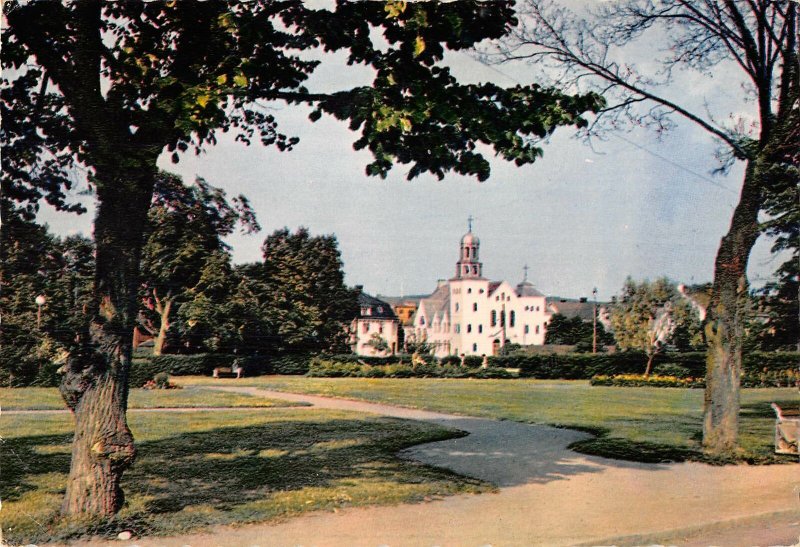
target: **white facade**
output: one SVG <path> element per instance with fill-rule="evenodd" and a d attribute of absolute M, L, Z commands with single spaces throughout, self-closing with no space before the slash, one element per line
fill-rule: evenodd
<path fill-rule="evenodd" d="M 448 281 L 441 281 L 436 290 L 429 297 L 422 299 L 414 317 L 413 334 L 416 341 L 425 341 L 433 345 L 435 355 L 494 355 L 507 343 L 526 345 L 540 345 L 544 343 L 546 327 L 551 315 L 548 311 L 545 296 L 538 291 L 526 279 L 515 287 L 506 282 L 492 282 L 482 276 L 482 265 L 479 261 L 479 239 L 470 231 L 461 240 L 460 257 L 456 267 L 456 276 Z"/>
<path fill-rule="evenodd" d="M 350 342 L 354 352 L 359 355 L 370 356 L 386 356 L 395 354 L 398 350 L 399 332 L 400 324 L 390 305 L 375 298 L 362 293 L 359 297 L 360 315 L 351 323 L 351 337 Z M 385 342 L 384 347 L 379 347 L 384 344 L 379 341 Z"/>

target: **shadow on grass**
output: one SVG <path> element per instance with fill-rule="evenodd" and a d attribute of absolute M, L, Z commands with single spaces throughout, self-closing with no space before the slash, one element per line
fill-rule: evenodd
<path fill-rule="evenodd" d="M 189 432 L 138 444 L 137 462 L 122 477 L 127 505 L 116 517 L 104 522 L 69 523 L 54 517 L 42 527 L 21 529 L 5 539 L 23 544 L 93 535 L 112 536 L 122 530 L 132 530 L 137 535 L 178 533 L 207 525 L 264 521 L 309 511 L 356 505 L 414 502 L 459 493 L 492 491 L 491 485 L 441 469 L 402 460 L 395 453 L 412 445 L 463 436 L 462 432 L 437 427 L 430 424 L 387 418 L 284 420 L 244 427 L 223 427 L 200 432 Z M 2 501 L 17 500 L 29 491 L 39 488 L 47 473 L 68 473 L 70 454 L 57 452 L 71 441 L 71 435 L 18 437 L 7 440 L 2 448 L 3 462 Z"/>
<path fill-rule="evenodd" d="M 5 502 L 12 502 L 18 500 L 23 494 L 37 488 L 31 481 L 37 476 L 52 473 L 68 473 L 70 465 L 72 434 L 22 437 L 0 440 L 0 457 L 2 476 L 0 483 L 0 498 Z M 66 444 L 65 450 L 43 451 L 38 447 L 59 447 Z"/>

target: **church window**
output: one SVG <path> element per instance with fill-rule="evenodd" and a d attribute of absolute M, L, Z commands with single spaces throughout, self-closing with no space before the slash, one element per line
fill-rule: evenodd
<path fill-rule="evenodd" d="M 477 268 L 476 264 L 475 266 L 474 264 L 472 268 L 474 274 L 477 274 L 478 273 Z"/>
<path fill-rule="evenodd" d="M 501 299 L 503 300 L 507 299 L 506 298 L 504 291 L 502 294 L 501 292 Z"/>
<path fill-rule="evenodd" d="M 483 332 L 482 324 L 479 324 L 478 327 L 478 332 L 481 333 Z"/>
<path fill-rule="evenodd" d="M 511 310 L 513 311 L 510 311 L 509 320 L 510 327 L 514 327 L 515 325 L 515 311 Z"/>
<path fill-rule="evenodd" d="M 362 323 L 362 332 L 364 333 L 368 333 L 369 331 L 369 323 L 365 321 L 365 322 Z"/>
<path fill-rule="evenodd" d="M 466 265 L 464 267 L 464 273 L 469 273 L 469 267 L 470 266 Z"/>
<path fill-rule="evenodd" d="M 538 325 L 536 325 L 535 332 L 537 334 L 539 334 L 540 330 L 540 326 Z"/>
<path fill-rule="evenodd" d="M 505 325 L 506 320 L 506 316 L 505 311 L 502 311 L 500 315 L 500 325 L 504 327 Z"/>
<path fill-rule="evenodd" d="M 524 332 L 525 334 L 529 334 L 529 325 L 525 325 L 524 328 Z"/>
<path fill-rule="evenodd" d="M 419 322 L 420 325 L 423 326 L 425 325 L 425 320 L 424 316 L 421 316 Z"/>
<path fill-rule="evenodd" d="M 454 328 L 455 329 L 455 333 L 460 333 L 460 324 L 456 324 Z"/>
<path fill-rule="evenodd" d="M 497 322 L 497 312 L 496 310 L 492 310 L 491 313 L 491 325 L 492 327 L 496 326 Z"/>
<path fill-rule="evenodd" d="M 382 334 L 383 332 L 383 325 L 381 324 L 379 324 L 378 330 L 379 334 Z"/>
<path fill-rule="evenodd" d="M 477 352 L 477 344 L 474 343 L 472 347 L 473 352 Z"/>
<path fill-rule="evenodd" d="M 455 310 L 456 312 L 459 311 L 460 306 L 459 303 L 456 303 L 455 306 Z"/>
<path fill-rule="evenodd" d="M 478 305 L 477 303 L 473 303 L 473 311 L 478 311 Z"/>
<path fill-rule="evenodd" d="M 468 288 L 467 293 L 470 294 L 472 293 L 472 288 Z"/>
<path fill-rule="evenodd" d="M 472 331 L 472 326 L 473 325 L 469 324 L 467 326 L 467 333 L 471 333 Z"/>

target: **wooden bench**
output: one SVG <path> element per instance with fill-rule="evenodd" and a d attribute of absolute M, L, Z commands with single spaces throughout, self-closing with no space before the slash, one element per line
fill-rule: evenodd
<path fill-rule="evenodd" d="M 243 369 L 240 367 L 218 367 L 213 369 L 213 374 L 211 375 L 215 378 L 241 378 L 243 374 Z"/>
<path fill-rule="evenodd" d="M 798 447 L 798 435 L 800 432 L 800 411 L 792 410 L 782 410 L 776 403 L 771 403 L 771 406 L 776 413 L 775 442 L 775 453 L 780 454 L 785 454 L 796 455 L 800 454 Z"/>

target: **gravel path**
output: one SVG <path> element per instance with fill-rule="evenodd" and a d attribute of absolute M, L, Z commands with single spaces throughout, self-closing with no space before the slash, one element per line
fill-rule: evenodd
<path fill-rule="evenodd" d="M 443 414 L 370 403 L 245 388 L 222 388 L 277 399 L 310 403 L 319 408 L 341 409 L 431 422 L 468 431 L 467 437 L 422 445 L 403 451 L 400 455 L 492 482 L 502 487 L 497 494 L 455 496 L 429 503 L 388 507 L 351 508 L 334 513 L 316 513 L 275 524 L 218 527 L 206 533 L 164 538 L 142 538 L 126 544 L 140 546 L 261 546 L 493 546 L 646 544 L 672 537 L 678 545 L 793 545 L 800 539 L 800 465 L 751 466 L 711 466 L 694 462 L 656 465 L 625 462 L 581 455 L 565 448 L 587 434 L 548 427 Z M 107 545 L 124 545 L 118 540 Z"/>

